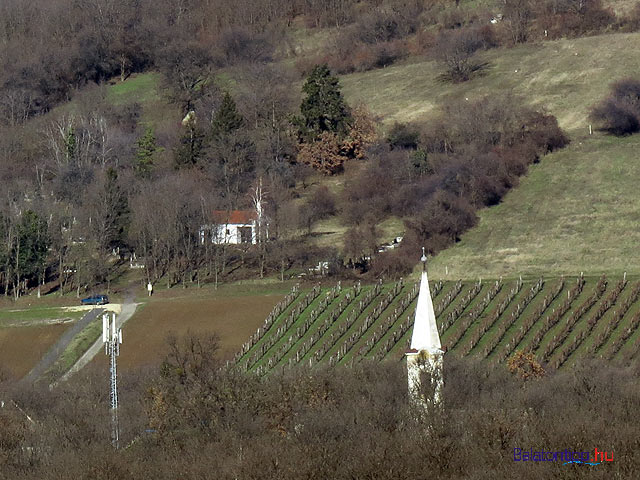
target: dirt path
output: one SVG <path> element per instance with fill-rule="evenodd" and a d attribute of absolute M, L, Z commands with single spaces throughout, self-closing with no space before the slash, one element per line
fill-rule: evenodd
<path fill-rule="evenodd" d="M 92 321 L 105 310 L 102 308 L 95 308 L 87 313 L 64 333 L 59 339 L 47 352 L 31 371 L 24 377 L 23 381 L 32 383 L 38 380 L 55 362 L 70 343 L 74 337 L 78 334 Z"/>
<path fill-rule="evenodd" d="M 66 380 L 85 366 L 101 351 L 105 348 L 102 339 L 101 335 L 96 341 L 60 379 L 60 381 Z M 133 292 L 129 292 L 121 309 L 120 313 L 116 318 L 118 328 L 120 328 L 132 317 L 135 312 L 137 305 L 134 300 L 134 296 Z"/>

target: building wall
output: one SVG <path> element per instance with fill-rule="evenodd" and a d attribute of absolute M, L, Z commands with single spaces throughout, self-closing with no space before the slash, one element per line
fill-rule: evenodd
<path fill-rule="evenodd" d="M 247 224 L 208 225 L 204 225 L 200 227 L 200 243 L 204 245 L 206 238 L 211 238 L 211 242 L 215 244 L 237 244 L 246 243 L 257 244 L 259 239 L 258 234 L 257 222 L 255 220 Z M 250 241 L 241 242 L 241 229 L 251 229 L 250 237 Z M 264 223 L 263 226 L 262 238 L 268 238 L 268 223 Z"/>
<path fill-rule="evenodd" d="M 255 244 L 257 239 L 256 236 L 256 229 L 255 222 L 246 225 L 240 224 L 216 225 L 214 228 L 215 232 L 212 238 L 212 243 L 219 244 L 242 244 L 240 230 L 242 228 L 251 228 L 251 239 L 250 243 Z"/>
<path fill-rule="evenodd" d="M 443 361 L 443 356 L 441 353 L 435 354 L 431 354 L 425 350 L 415 353 L 409 353 L 405 354 L 408 380 L 408 386 L 410 398 L 419 403 L 425 403 L 420 393 L 422 388 L 421 383 L 421 372 L 427 372 L 435 377 L 436 384 L 434 394 L 434 401 L 439 402 L 443 381 L 442 375 Z"/>

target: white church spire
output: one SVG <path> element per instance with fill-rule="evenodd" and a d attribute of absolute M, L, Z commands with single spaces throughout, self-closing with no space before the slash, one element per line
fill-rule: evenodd
<path fill-rule="evenodd" d="M 421 259 L 423 263 L 423 268 L 410 347 L 405 356 L 407 364 L 408 384 L 410 397 L 416 404 L 424 406 L 431 402 L 439 403 L 443 381 L 442 373 L 443 359 L 443 354 L 430 292 L 426 267 L 426 255 L 423 247 L 423 254 Z M 428 373 L 431 380 L 431 393 L 423 391 L 421 373 Z"/>
<path fill-rule="evenodd" d="M 410 346 L 411 350 L 426 351 L 433 353 L 441 349 L 441 344 L 436 322 L 434 310 L 429 287 L 426 269 L 426 257 L 423 246 L 423 255 L 421 259 L 423 263 L 423 269 L 422 273 L 412 337 Z"/>

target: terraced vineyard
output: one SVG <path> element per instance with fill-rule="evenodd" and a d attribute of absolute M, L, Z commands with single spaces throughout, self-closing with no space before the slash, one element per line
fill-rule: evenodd
<path fill-rule="evenodd" d="M 504 362 L 518 350 L 532 351 L 541 362 L 553 368 L 565 368 L 572 365 L 579 357 L 598 357 L 626 362 L 636 356 L 640 346 L 640 281 L 629 281 L 625 278 L 608 278 L 604 275 L 599 278 L 589 277 L 542 279 L 532 281 L 512 280 L 430 282 L 438 326 L 444 348 L 462 355 L 470 355 L 493 362 Z M 401 358 L 410 341 L 418 290 L 417 284 L 400 281 L 392 284 L 357 285 L 346 287 L 339 284 L 331 288 L 314 287 L 305 291 L 296 287 L 273 311 L 258 330 L 243 346 L 233 360 L 241 370 L 264 374 L 274 369 L 291 368 L 297 365 L 346 364 L 368 358 L 378 360 Z"/>

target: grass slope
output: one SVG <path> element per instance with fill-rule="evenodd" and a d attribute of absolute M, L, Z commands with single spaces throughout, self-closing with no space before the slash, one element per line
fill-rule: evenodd
<path fill-rule="evenodd" d="M 585 132 L 588 128 L 587 117 L 590 106 L 605 95 L 611 82 L 632 75 L 640 69 L 640 33 L 612 34 L 574 39 L 566 39 L 491 50 L 479 57 L 489 64 L 483 75 L 461 84 L 444 83 L 438 78 L 443 69 L 437 61 L 422 61 L 396 65 L 373 71 L 342 76 L 341 82 L 345 96 L 350 103 L 364 102 L 387 123 L 413 121 L 427 121 L 449 98 L 474 98 L 511 92 L 520 95 L 534 107 L 543 108 L 557 117 L 561 127 L 572 132 L 579 130 Z"/>
<path fill-rule="evenodd" d="M 562 40 L 489 51 L 481 58 L 490 64 L 484 75 L 462 84 L 448 84 L 437 80 L 442 68 L 435 62 L 427 61 L 394 66 L 370 72 L 348 75 L 341 79 L 349 102 L 363 101 L 388 124 L 397 121 L 428 121 L 449 98 L 475 98 L 512 91 L 537 108 L 544 109 L 557 117 L 561 126 L 568 131 L 573 143 L 564 150 L 545 157 L 499 205 L 479 212 L 479 225 L 462 236 L 461 242 L 437 256 L 431 264 L 432 277 L 448 279 L 509 276 L 524 273 L 528 276 L 576 274 L 580 272 L 620 274 L 625 271 L 640 273 L 640 264 L 629 260 L 634 256 L 640 233 L 634 226 L 639 218 L 637 204 L 639 200 L 635 180 L 640 173 L 637 153 L 640 143 L 639 137 L 616 138 L 600 134 L 588 135 L 588 111 L 592 105 L 607 94 L 609 83 L 640 71 L 640 34 L 632 33 Z"/>
<path fill-rule="evenodd" d="M 578 274 L 582 271 L 593 273 L 602 272 L 619 275 L 623 272 L 640 273 L 640 264 L 629 260 L 636 256 L 640 232 L 635 226 L 640 218 L 638 207 L 639 200 L 636 180 L 640 175 L 640 164 L 637 160 L 640 137 L 614 138 L 595 134 L 592 138 L 577 140 L 566 149 L 543 158 L 540 164 L 532 166 L 520 185 L 509 193 L 500 205 L 480 211 L 478 225 L 463 235 L 459 243 L 438 255 L 431 264 L 433 275 L 445 278 L 447 269 L 451 278 L 484 276 L 515 275 L 522 271 L 532 275 Z"/>

